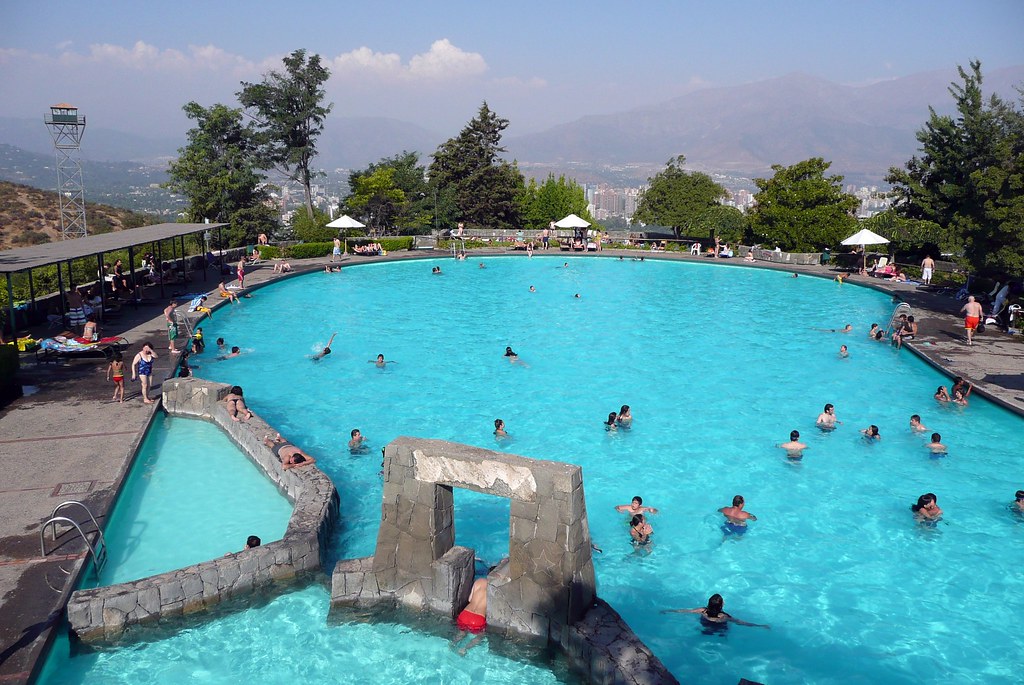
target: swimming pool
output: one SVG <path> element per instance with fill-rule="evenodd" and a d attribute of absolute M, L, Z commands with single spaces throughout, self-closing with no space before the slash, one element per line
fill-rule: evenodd
<path fill-rule="evenodd" d="M 440 262 L 445 274 L 431 276 L 432 262 L 377 264 L 296 278 L 260 291 L 203 325 L 208 342 L 222 336 L 245 351 L 239 358 L 216 362 L 214 345 L 195 359 L 198 376 L 243 385 L 251 406 L 314 455 L 339 488 L 344 518 L 331 553 L 338 559 L 372 554 L 380 511 L 379 448 L 398 435 L 439 438 L 494 448 L 493 419 L 501 417 L 513 439 L 498 448 L 532 457 L 569 461 L 583 465 L 592 537 L 604 553 L 594 555 L 600 595 L 613 605 L 682 682 L 732 683 L 741 676 L 770 683 L 1011 682 L 1024 641 L 1009 630 L 1024 584 L 1003 539 L 1022 530 L 1005 509 L 1017 484 L 1020 419 L 975 397 L 967 409 L 936 406 L 930 395 L 945 379 L 911 354 L 866 339 L 870 322 L 885 324 L 893 305 L 884 294 L 819 279 L 721 265 L 539 257 Z M 507 502 L 457 490 L 456 539 L 493 561 L 507 548 Z M 713 591 L 725 595 L 727 611 L 749 621 L 772 624 L 772 631 L 734 626 L 726 636 L 704 636 L 693 615 L 659 614 L 660 609 L 702 606 Z M 636 493 L 661 511 L 650 519 L 656 533 L 649 554 L 634 551 L 622 516 L 612 510 Z M 740 492 L 759 519 L 741 540 L 723 540 L 717 511 Z M 914 525 L 908 508 L 921 492 L 936 492 L 947 516 L 935 530 Z M 912 412 L 943 437 L 950 456 L 934 460 L 906 424 Z M 810 446 L 801 464 L 788 463 L 776 446 L 795 427 Z M 601 421 L 627 403 L 636 419 L 631 431 L 604 432 Z M 835 403 L 841 426 L 831 435 L 817 432 L 813 422 L 825 402 Z M 372 443 L 370 454 L 347 454 L 348 430 L 359 427 Z M 338 331 L 331 356 L 316 364 L 307 358 Z M 868 445 L 857 432 L 872 423 L 881 427 L 882 441 Z M 224 618 L 196 630 L 214 643 Z M 501 354 L 511 345 L 526 365 L 511 365 Z M 369 362 L 379 353 L 396 362 L 381 370 Z M 284 597 L 273 620 L 290 621 Z M 822 332 L 851 322 L 855 334 Z M 850 346 L 850 357 L 838 358 L 841 343 Z"/>
<path fill-rule="evenodd" d="M 218 427 L 207 422 L 160 415 L 147 433 L 105 532 L 108 548 L 108 561 L 96 582 L 88 575 L 89 586 L 103 586 L 139 579 L 212 559 L 242 548 L 250 534 L 267 541 L 279 540 L 284 534 L 292 511 L 291 503 Z"/>

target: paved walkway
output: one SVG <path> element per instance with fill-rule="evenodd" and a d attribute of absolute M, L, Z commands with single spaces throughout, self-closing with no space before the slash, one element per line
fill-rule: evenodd
<path fill-rule="evenodd" d="M 87 554 L 81 539 L 63 533 L 55 544 L 48 539 L 46 558 L 40 555 L 39 529 L 57 504 L 70 499 L 84 501 L 103 525 L 140 440 L 156 412 L 156 406 L 141 403 L 137 384 L 127 383 L 125 405 L 110 402 L 111 385 L 105 381 L 105 364 L 97 361 L 38 366 L 26 359 L 21 371 L 23 382 L 37 390 L 0 411 L 0 612 L 0 683 L 27 683 L 50 636 L 50 628 L 60 615 Z M 913 349 L 933 363 L 971 380 L 980 392 L 1024 415 L 1024 338 L 1010 337 L 991 328 L 969 348 L 963 341 L 962 319 L 957 314 L 961 303 L 949 298 L 918 292 L 915 287 L 856 276 L 851 281 L 894 293 L 912 305 L 921 330 Z M 162 301 L 135 309 L 126 308 L 119 323 L 106 326 L 105 334 L 122 334 L 133 343 L 125 358 L 129 363 L 143 340 L 153 341 L 160 356 L 154 378 L 166 378 L 174 361 L 167 351 Z M 269 261 L 246 274 L 247 283 L 256 287 L 282 277 L 272 273 Z M 755 266 L 830 278 L 833 273 L 822 267 L 785 267 L 757 262 Z M 290 260 L 297 273 L 321 270 L 328 259 Z M 386 261 L 447 256 L 441 251 L 390 253 Z M 649 258 L 707 262 L 705 258 L 669 253 L 643 253 Z M 190 283 L 189 289 L 197 291 L 216 287 L 216 276 L 205 282 Z M 637 256 L 637 251 L 605 251 L 598 256 Z M 471 258 L 502 253 L 502 249 L 473 251 Z M 380 259 L 349 257 L 342 264 L 348 265 Z M 751 266 L 739 260 L 724 260 L 728 266 Z M 571 256 L 549 250 L 549 256 Z"/>

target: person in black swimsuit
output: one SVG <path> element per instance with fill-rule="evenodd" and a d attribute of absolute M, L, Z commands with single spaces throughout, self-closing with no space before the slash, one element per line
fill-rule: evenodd
<path fill-rule="evenodd" d="M 268 435 L 264 437 L 263 442 L 274 454 L 281 462 L 282 468 L 286 470 L 297 467 L 309 465 L 315 463 L 315 459 L 283 438 L 279 433 L 276 437 L 272 438 Z"/>
<path fill-rule="evenodd" d="M 750 623 L 734 617 L 723 611 L 724 601 L 721 595 L 716 593 L 709 598 L 707 606 L 690 609 L 670 609 L 662 610 L 661 613 L 695 613 L 700 615 L 700 623 L 706 628 L 719 629 L 723 628 L 730 622 L 746 626 L 770 629 L 769 625 Z"/>

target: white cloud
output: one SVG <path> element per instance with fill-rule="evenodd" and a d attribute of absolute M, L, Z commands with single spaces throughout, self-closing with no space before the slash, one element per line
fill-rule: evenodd
<path fill-rule="evenodd" d="M 376 52 L 365 46 L 337 56 L 327 63 L 333 74 L 343 79 L 369 76 L 378 79 L 389 79 L 395 81 L 421 81 L 425 79 L 436 81 L 454 81 L 483 74 L 488 68 L 482 54 L 465 51 L 452 44 L 448 39 L 441 39 L 434 42 L 427 52 L 415 55 L 405 64 L 397 53 Z"/>

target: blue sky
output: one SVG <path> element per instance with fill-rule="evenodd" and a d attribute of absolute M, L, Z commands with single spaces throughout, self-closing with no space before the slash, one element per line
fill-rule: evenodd
<path fill-rule="evenodd" d="M 800 71 L 843 84 L 861 84 L 932 70 L 952 70 L 977 57 L 986 71 L 1024 63 L 1024 0 L 890 0 L 886 2 L 825 1 L 589 2 L 346 2 L 105 2 L 58 5 L 18 0 L 0 0 L 0 116 L 39 118 L 56 101 L 70 101 L 90 117 L 90 125 L 179 137 L 189 124 L 179 110 L 186 101 L 233 103 L 240 80 L 256 80 L 296 47 L 320 54 L 333 72 L 328 88 L 337 115 L 390 116 L 448 135 L 454 134 L 484 100 L 513 123 L 509 133 L 532 132 L 588 114 L 608 113 L 661 102 L 696 88 L 735 85 Z"/>

